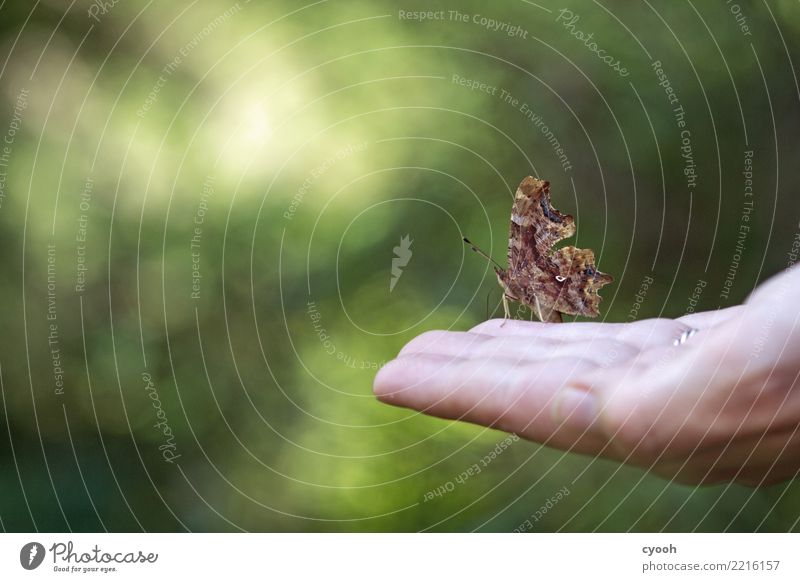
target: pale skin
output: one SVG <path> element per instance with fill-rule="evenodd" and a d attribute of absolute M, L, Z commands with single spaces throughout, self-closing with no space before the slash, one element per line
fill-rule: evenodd
<path fill-rule="evenodd" d="M 691 484 L 707 484 L 732 481 L 753 487 L 782 482 L 800 473 L 800 269 L 793 267 L 771 278 L 756 289 L 743 305 L 671 319 L 649 319 L 626 323 L 542 323 L 514 320 L 489 320 L 465 332 L 431 330 L 408 342 L 396 359 L 384 366 L 375 377 L 374 390 L 380 401 L 433 415 L 493 427 L 562 450 L 609 458 L 643 468 L 668 479 Z M 699 330 L 680 346 L 673 343 L 691 328 Z"/>

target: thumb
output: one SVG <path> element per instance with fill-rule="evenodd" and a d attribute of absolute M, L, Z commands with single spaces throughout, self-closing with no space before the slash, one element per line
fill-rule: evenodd
<path fill-rule="evenodd" d="M 603 455 L 631 462 L 650 462 L 667 451 L 683 446 L 685 438 L 679 435 L 681 428 L 697 403 L 697 397 L 703 392 L 686 388 L 697 386 L 699 379 L 693 371 L 691 350 L 671 347 L 651 351 L 645 358 L 619 366 L 594 371 L 589 375 L 579 376 L 564 386 L 555 396 L 552 411 L 554 423 L 573 432 L 582 432 L 597 437 L 607 444 Z"/>

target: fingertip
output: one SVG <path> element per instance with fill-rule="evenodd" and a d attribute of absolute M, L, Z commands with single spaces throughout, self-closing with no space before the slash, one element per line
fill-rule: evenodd
<path fill-rule="evenodd" d="M 398 360 L 396 359 L 387 363 L 378 370 L 373 382 L 373 392 L 379 401 L 387 403 L 392 403 L 398 390 Z"/>

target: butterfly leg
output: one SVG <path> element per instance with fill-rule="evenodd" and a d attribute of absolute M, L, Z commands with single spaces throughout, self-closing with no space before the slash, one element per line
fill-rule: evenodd
<path fill-rule="evenodd" d="M 539 321 L 544 321 L 542 314 L 541 306 L 540 306 L 538 298 L 534 296 L 534 304 L 531 309 L 532 313 L 536 312 L 535 313 L 536 316 Z"/>
<path fill-rule="evenodd" d="M 535 298 L 535 311 L 538 318 L 541 322 L 548 323 L 562 323 L 563 321 L 562 314 L 552 308 L 547 310 L 543 309 L 539 302 L 538 298 Z"/>
<path fill-rule="evenodd" d="M 504 326 L 507 320 L 510 319 L 510 313 L 508 297 L 504 292 L 503 297 L 504 319 L 503 324 L 502 322 L 501 327 Z"/>

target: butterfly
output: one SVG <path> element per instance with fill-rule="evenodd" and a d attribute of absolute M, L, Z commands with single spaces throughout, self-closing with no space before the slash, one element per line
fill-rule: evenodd
<path fill-rule="evenodd" d="M 510 317 L 509 301 L 519 302 L 529 307 L 542 322 L 563 322 L 562 314 L 595 317 L 599 315 L 599 289 L 613 281 L 613 277 L 597 270 L 593 250 L 566 246 L 553 251 L 553 245 L 576 234 L 576 226 L 572 216 L 562 214 L 551 205 L 549 182 L 528 176 L 521 183 L 517 189 L 511 215 L 507 270 L 468 240 L 464 239 L 475 251 L 496 263 L 495 273 L 503 291 L 503 303 L 506 320 Z"/>

